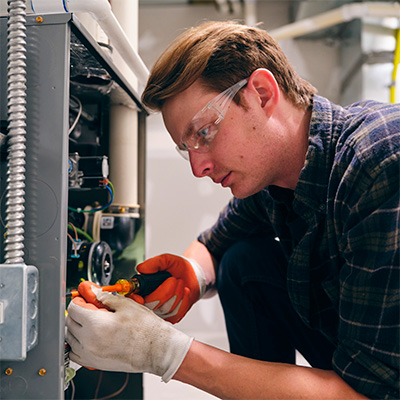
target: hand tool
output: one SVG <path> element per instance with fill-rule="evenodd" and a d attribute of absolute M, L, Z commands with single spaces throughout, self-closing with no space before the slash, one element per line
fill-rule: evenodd
<path fill-rule="evenodd" d="M 107 286 L 103 286 L 102 289 L 104 291 L 116 292 L 121 295 L 125 295 L 133 293 L 145 296 L 151 293 L 156 289 L 167 279 L 172 276 L 168 271 L 161 271 L 156 273 L 150 274 L 135 274 L 132 278 L 128 279 L 121 279 L 117 281 L 114 285 Z M 73 298 L 79 295 L 79 290 L 74 289 L 66 293 L 66 297 L 71 297 Z"/>

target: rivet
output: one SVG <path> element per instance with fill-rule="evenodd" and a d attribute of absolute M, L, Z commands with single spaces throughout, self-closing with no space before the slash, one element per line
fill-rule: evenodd
<path fill-rule="evenodd" d="M 36 22 L 39 23 L 43 23 L 44 20 L 43 17 L 39 16 L 37 17 L 36 18 Z"/>
<path fill-rule="evenodd" d="M 42 368 L 38 371 L 38 374 L 41 376 L 45 376 L 47 372 L 46 369 Z"/>
<path fill-rule="evenodd" d="M 12 368 L 8 368 L 5 370 L 5 374 L 9 376 L 12 375 L 13 371 L 13 369 Z"/>

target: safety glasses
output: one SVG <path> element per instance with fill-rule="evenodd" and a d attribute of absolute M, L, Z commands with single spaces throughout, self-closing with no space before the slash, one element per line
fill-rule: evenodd
<path fill-rule="evenodd" d="M 209 151 L 210 144 L 211 144 L 218 132 L 220 122 L 223 120 L 230 104 L 237 92 L 247 84 L 248 79 L 243 79 L 222 92 L 213 99 L 194 116 L 191 122 L 187 133 L 182 140 L 179 146 L 176 146 L 177 151 L 185 160 L 189 160 L 189 150 L 203 153 Z"/>

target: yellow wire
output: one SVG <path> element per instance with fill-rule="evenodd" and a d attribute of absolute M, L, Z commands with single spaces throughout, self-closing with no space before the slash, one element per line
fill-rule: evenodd
<path fill-rule="evenodd" d="M 393 68 L 392 77 L 392 82 L 390 88 L 390 102 L 395 104 L 396 100 L 396 81 L 397 75 L 398 65 L 400 61 L 400 28 L 399 28 L 395 30 L 395 36 L 396 42 L 394 54 Z"/>

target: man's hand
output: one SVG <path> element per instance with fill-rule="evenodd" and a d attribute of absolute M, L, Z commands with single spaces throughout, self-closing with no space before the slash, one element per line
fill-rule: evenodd
<path fill-rule="evenodd" d="M 96 292 L 92 290 L 93 286 L 95 288 L 101 289 L 100 286 L 90 281 L 84 281 L 79 284 L 78 290 L 80 295 L 85 301 L 79 301 L 79 304 L 82 305 L 86 302 L 86 308 L 94 309 L 89 305 L 91 304 L 95 306 L 95 308 L 102 309 L 107 309 L 107 307 L 99 301 L 98 301 L 95 293 Z M 135 294 L 131 293 L 131 294 L 124 296 L 130 298 L 138 303 L 142 305 L 144 304 L 144 300 L 142 296 Z"/>
<path fill-rule="evenodd" d="M 163 254 L 147 260 L 137 266 L 137 270 L 141 273 L 146 274 L 154 273 L 165 270 L 171 273 L 172 277 L 163 282 L 155 291 L 145 297 L 145 306 L 149 308 L 162 318 L 172 323 L 177 323 L 182 319 L 196 301 L 202 297 L 206 288 L 206 281 L 204 273 L 201 267 L 194 260 L 170 254 Z"/>
<path fill-rule="evenodd" d="M 179 368 L 189 349 L 193 339 L 185 334 L 177 330 L 168 323 L 160 318 L 147 308 L 128 298 L 118 295 L 113 295 L 96 288 L 92 288 L 98 301 L 110 311 L 95 309 L 90 309 L 81 303 L 83 299 L 74 299 L 68 307 L 67 326 L 67 340 L 71 348 L 70 359 L 79 364 L 102 370 L 132 372 L 147 372 L 161 376 L 164 382 L 168 382 Z"/>

